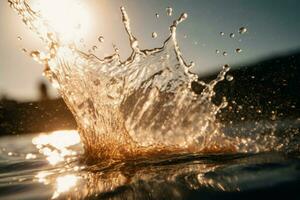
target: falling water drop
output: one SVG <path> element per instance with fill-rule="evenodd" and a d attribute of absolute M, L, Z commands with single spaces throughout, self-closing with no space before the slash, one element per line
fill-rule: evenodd
<path fill-rule="evenodd" d="M 219 54 L 220 52 L 220 50 L 216 50 L 216 54 Z"/>
<path fill-rule="evenodd" d="M 193 61 L 191 61 L 189 67 L 189 68 L 193 68 L 195 66 L 195 62 Z"/>
<path fill-rule="evenodd" d="M 227 56 L 228 54 L 225 50 L 223 53 L 223 56 Z"/>
<path fill-rule="evenodd" d="M 186 39 L 187 38 L 187 34 L 184 34 L 184 38 Z"/>
<path fill-rule="evenodd" d="M 223 65 L 223 67 L 224 70 L 229 70 L 230 68 L 231 67 L 227 64 Z"/>
<path fill-rule="evenodd" d="M 242 49 L 238 48 L 234 51 L 237 53 L 241 53 L 242 51 Z"/>
<path fill-rule="evenodd" d="M 99 36 L 98 39 L 99 42 L 103 43 L 104 41 L 104 37 L 103 36 Z"/>
<path fill-rule="evenodd" d="M 96 51 L 98 47 L 97 46 L 93 46 L 92 49 L 94 51 Z"/>
<path fill-rule="evenodd" d="M 156 32 L 152 32 L 152 38 L 157 38 L 157 33 Z"/>
<path fill-rule="evenodd" d="M 39 57 L 40 56 L 40 52 L 36 51 L 32 51 L 30 54 L 30 56 L 34 58 L 35 57 Z"/>
<path fill-rule="evenodd" d="M 226 34 L 224 32 L 220 32 L 220 35 L 223 36 Z"/>
<path fill-rule="evenodd" d="M 187 13 L 182 13 L 180 17 L 179 21 L 183 21 L 187 19 L 188 15 Z"/>
<path fill-rule="evenodd" d="M 243 34 L 247 32 L 247 28 L 246 27 L 243 27 L 239 28 L 239 33 L 242 34 Z"/>
<path fill-rule="evenodd" d="M 229 37 L 230 35 L 230 38 L 234 38 L 235 36 L 235 34 L 234 33 L 230 33 Z"/>
<path fill-rule="evenodd" d="M 227 75 L 226 78 L 226 80 L 230 82 L 231 81 L 234 79 L 232 75 Z"/>
<path fill-rule="evenodd" d="M 155 16 L 158 20 L 159 17 L 159 14 L 157 13 L 156 12 Z"/>
<path fill-rule="evenodd" d="M 167 13 L 168 16 L 172 16 L 173 10 L 171 7 L 167 7 L 166 9 Z"/>
<path fill-rule="evenodd" d="M 21 38 L 23 37 L 19 36 L 16 38 L 20 41 L 23 39 Z"/>

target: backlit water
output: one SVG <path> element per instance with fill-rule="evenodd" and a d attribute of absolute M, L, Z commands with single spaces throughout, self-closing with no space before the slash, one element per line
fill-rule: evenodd
<path fill-rule="evenodd" d="M 202 81 L 192 70 L 196 65 L 192 62 L 187 62 L 181 52 L 176 37 L 176 30 L 188 17 L 188 13 L 183 13 L 169 26 L 170 34 L 160 48 L 140 49 L 138 40 L 131 29 L 130 19 L 124 7 L 120 7 L 121 17 L 128 38 L 132 53 L 127 59 L 121 60 L 117 45 L 113 45 L 115 52 L 109 56 L 94 55 L 91 51 L 86 52 L 78 47 L 78 42 L 83 42 L 74 34 L 61 34 L 55 25 L 48 21 L 45 14 L 32 9 L 26 0 L 9 0 L 10 5 L 19 15 L 27 27 L 40 38 L 44 45 L 44 49 L 31 51 L 29 55 L 45 67 L 44 74 L 59 92 L 76 119 L 79 131 L 61 131 L 39 135 L 14 136 L 1 139 L 1 172 L 0 176 L 1 186 L 0 194 L 3 198 L 20 199 L 68 198 L 75 199 L 89 198 L 128 199 L 171 199 L 250 198 L 256 195 L 275 195 L 294 194 L 299 183 L 299 140 L 297 134 L 298 121 L 277 122 L 276 115 L 269 124 L 262 121 L 250 122 L 246 120 L 243 124 L 221 124 L 216 115 L 229 105 L 225 95 L 219 104 L 213 101 L 215 94 L 215 86 L 222 81 L 232 81 L 233 77 L 225 75 L 231 68 L 225 64 L 215 79 L 209 82 Z M 279 127 L 296 127 L 286 134 L 274 134 L 280 131 Z M 247 32 L 247 28 L 241 26 L 239 35 Z M 196 93 L 193 89 L 194 84 L 203 90 Z M 167 8 L 167 14 L 172 17 L 172 8 Z M 100 35 L 99 42 L 105 42 Z M 236 53 L 240 53 L 242 49 L 236 49 Z M 236 37 L 232 32 L 230 38 Z M 225 57 L 228 52 L 222 52 Z M 152 37 L 158 36 L 153 32 Z"/>

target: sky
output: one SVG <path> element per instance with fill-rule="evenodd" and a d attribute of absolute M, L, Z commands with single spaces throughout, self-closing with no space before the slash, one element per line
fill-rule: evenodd
<path fill-rule="evenodd" d="M 196 65 L 195 72 L 203 75 L 219 70 L 223 64 L 240 65 L 253 62 L 268 57 L 287 53 L 294 50 L 300 49 L 300 0 L 294 0 L 167 0 L 81 0 L 88 18 L 85 34 L 83 35 L 84 43 L 83 49 L 88 49 L 95 45 L 99 45 L 96 53 L 100 58 L 113 52 L 112 44 L 117 45 L 124 60 L 130 53 L 127 35 L 125 33 L 121 20 L 120 5 L 125 7 L 131 20 L 132 31 L 139 40 L 141 48 L 150 48 L 162 46 L 163 41 L 168 37 L 170 23 L 184 11 L 189 15 L 188 19 L 178 27 L 177 39 L 186 61 L 194 61 Z M 37 84 L 41 81 L 46 81 L 42 75 L 43 67 L 34 61 L 25 53 L 21 51 L 22 47 L 31 50 L 42 49 L 43 45 L 36 35 L 26 28 L 18 16 L 9 6 L 6 0 L 0 0 L 0 94 L 20 100 L 34 100 L 38 98 Z M 72 16 L 71 9 L 61 3 L 54 6 L 54 12 L 62 10 L 64 14 L 57 17 Z M 238 34 L 239 27 L 245 27 L 249 30 L 243 35 Z M 173 7 L 173 16 L 167 16 L 166 7 Z M 228 52 L 228 56 L 222 56 L 222 53 L 216 55 L 216 50 Z M 97 39 L 100 35 L 104 37 L 104 43 L 100 45 Z M 151 35 L 154 31 L 159 35 L 154 40 Z M 236 48 L 243 49 L 240 54 L 235 53 Z M 229 33 L 235 33 L 236 38 L 230 38 Z M 51 93 L 54 97 L 56 92 L 52 88 Z M 157 20 L 155 16 L 157 12 L 160 16 Z M 52 0 L 40 0 L 43 1 L 56 2 Z M 220 32 L 224 32 L 224 36 L 220 36 Z M 21 41 L 17 40 L 20 35 Z M 29 1 L 34 4 L 34 0 Z"/>

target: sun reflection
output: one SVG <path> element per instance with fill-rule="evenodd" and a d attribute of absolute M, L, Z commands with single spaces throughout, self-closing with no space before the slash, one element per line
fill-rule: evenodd
<path fill-rule="evenodd" d="M 64 161 L 67 156 L 72 156 L 77 155 L 77 152 L 71 149 L 72 146 L 77 145 L 80 143 L 80 137 L 77 131 L 56 131 L 49 134 L 42 134 L 32 139 L 32 143 L 39 149 L 40 153 L 44 154 L 51 165 L 55 165 L 63 161 Z"/>
<path fill-rule="evenodd" d="M 52 197 L 52 199 L 55 199 L 60 196 L 61 193 L 67 192 L 76 185 L 79 178 L 80 177 L 78 177 L 74 175 L 66 175 L 64 176 L 58 177 L 56 180 L 56 189 Z"/>

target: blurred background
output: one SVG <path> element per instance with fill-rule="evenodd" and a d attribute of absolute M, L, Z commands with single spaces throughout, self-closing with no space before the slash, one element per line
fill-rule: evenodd
<path fill-rule="evenodd" d="M 121 21 L 120 6 L 125 6 L 131 20 L 132 31 L 139 40 L 141 48 L 151 48 L 161 46 L 169 33 L 169 26 L 182 12 L 186 12 L 190 18 L 178 27 L 178 39 L 181 49 L 186 60 L 195 62 L 194 72 L 200 75 L 201 80 L 209 81 L 213 79 L 224 64 L 230 65 L 231 69 L 225 81 L 218 85 L 215 101 L 218 102 L 225 95 L 229 101 L 229 106 L 217 117 L 226 124 L 239 121 L 265 119 L 278 120 L 295 119 L 300 121 L 299 111 L 300 71 L 300 2 L 296 0 L 251 0 L 232 0 L 228 1 L 214 0 L 187 0 L 175 1 L 147 0 L 115 1 L 93 0 L 81 1 L 87 13 L 83 15 L 86 20 L 80 48 L 87 52 L 92 50 L 94 45 L 98 48 L 92 52 L 101 58 L 114 52 L 113 45 L 119 47 L 121 58 L 125 59 L 131 54 L 128 39 Z M 75 122 L 71 114 L 56 90 L 42 77 L 43 67 L 29 57 L 30 52 L 37 49 L 43 50 L 43 45 L 36 35 L 26 28 L 15 12 L 11 9 L 6 1 L 0 1 L 0 135 L 27 133 L 77 128 Z M 55 13 L 62 20 L 72 20 L 77 15 L 64 8 L 51 10 L 51 7 L 45 7 L 47 11 Z M 195 84 L 193 89 L 200 93 L 202 88 Z M 168 15 L 166 11 L 168 7 L 172 8 L 172 16 Z M 248 30 L 242 34 L 238 33 L 243 26 Z M 61 1 L 54 1 L 58 4 L 53 8 L 58 8 Z M 36 1 L 30 0 L 29 4 L 35 5 Z M 153 32 L 157 32 L 157 38 L 152 37 Z M 100 43 L 98 39 L 101 35 L 104 41 Z"/>

